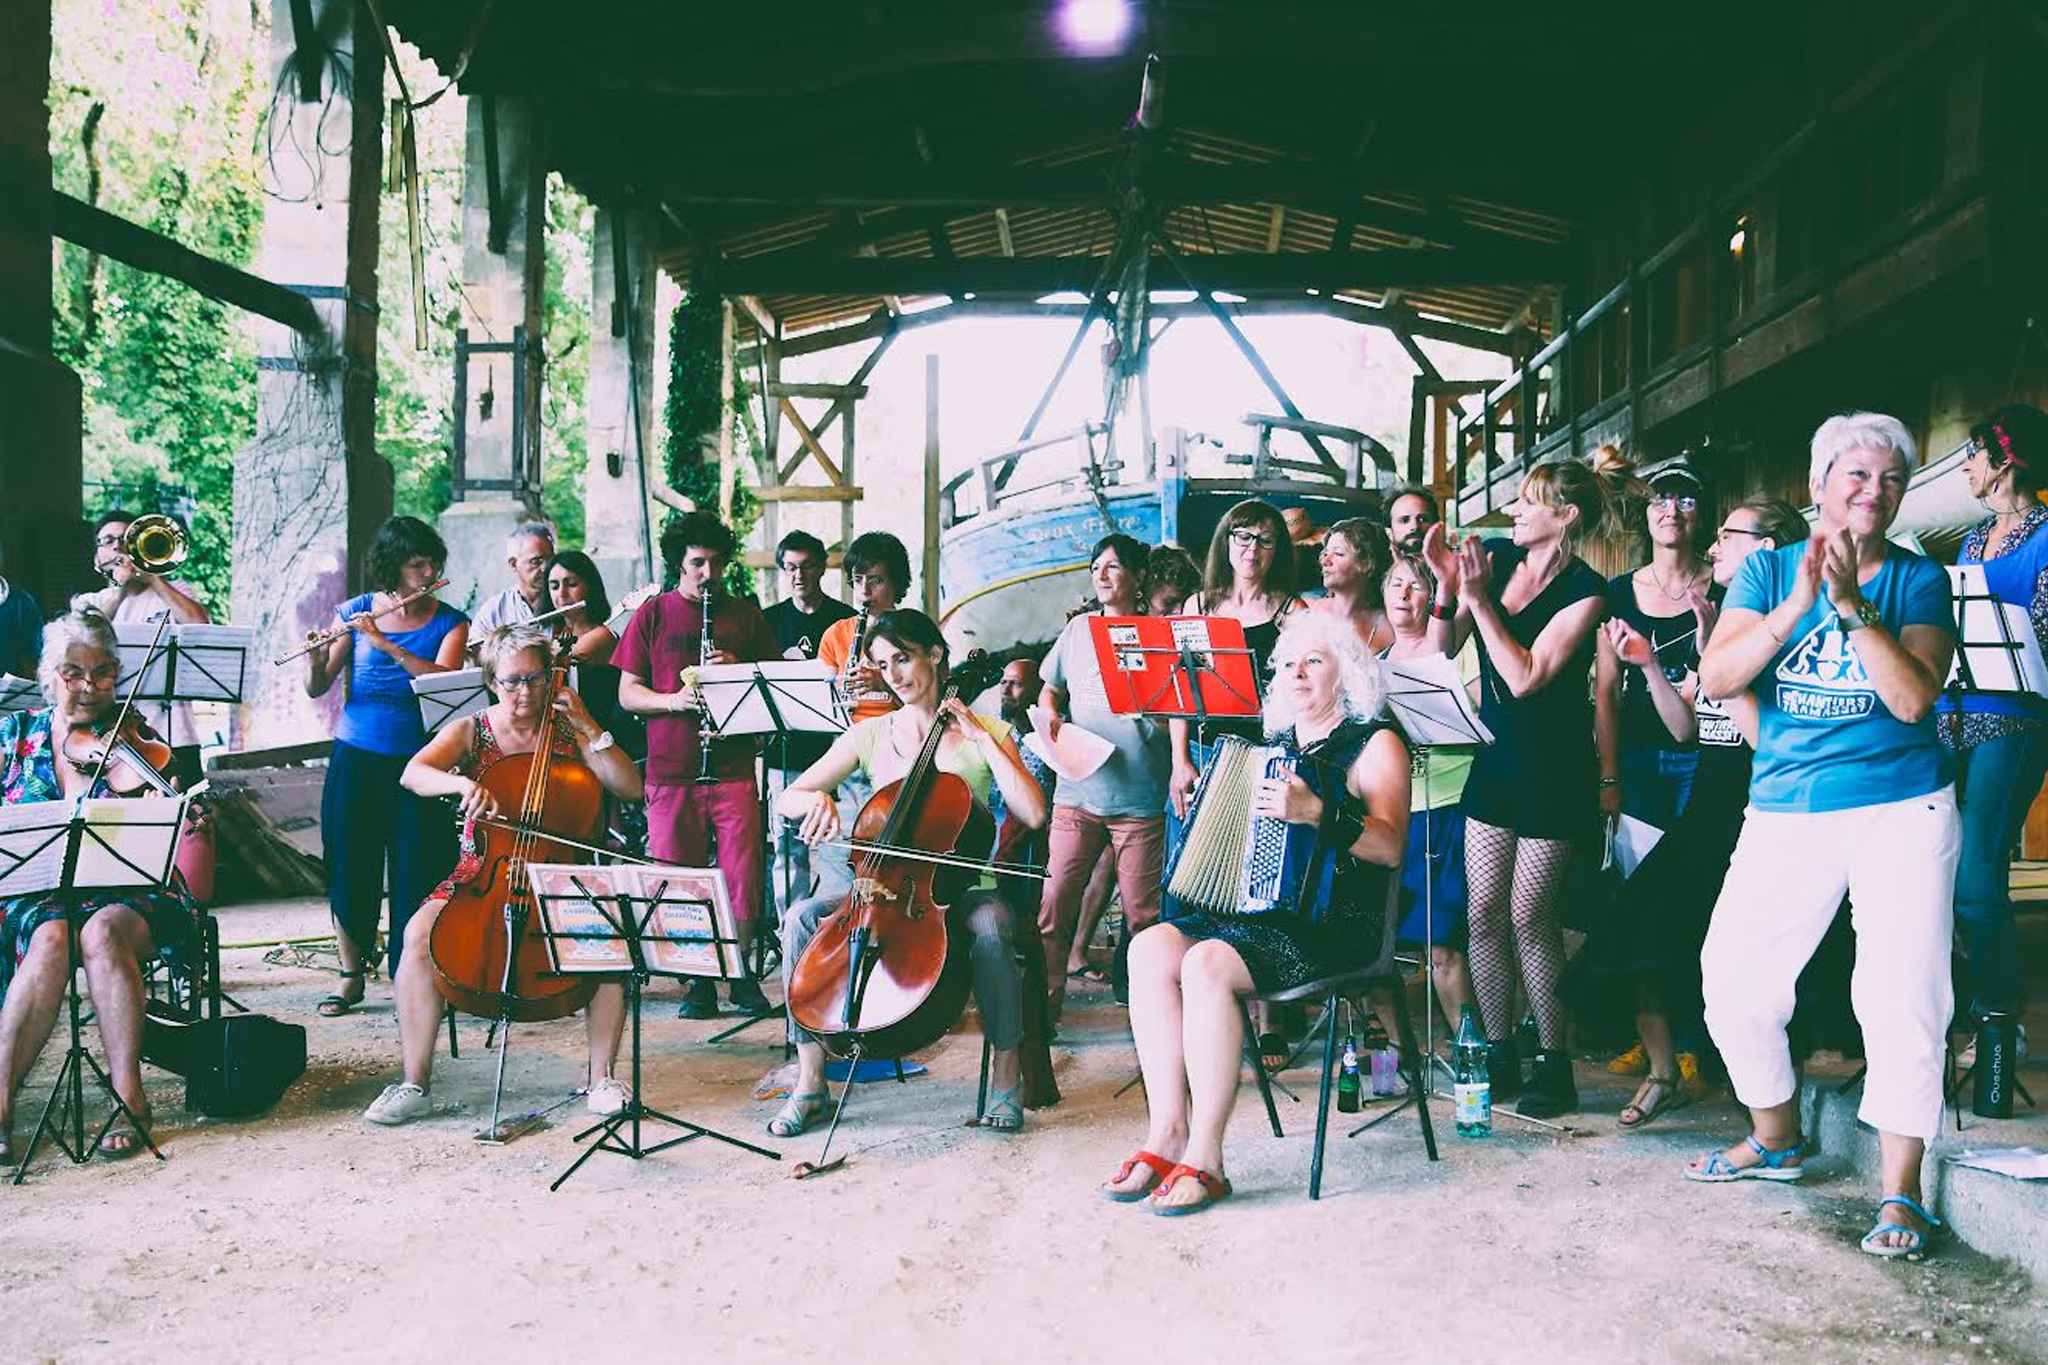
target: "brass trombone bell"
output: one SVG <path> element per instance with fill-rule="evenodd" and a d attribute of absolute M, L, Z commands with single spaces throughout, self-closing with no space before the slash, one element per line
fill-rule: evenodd
<path fill-rule="evenodd" d="M 159 574 L 179 566 L 187 559 L 189 551 L 189 537 L 183 527 L 170 517 L 157 512 L 141 516 L 129 524 L 122 537 L 120 551 L 141 572 Z"/>

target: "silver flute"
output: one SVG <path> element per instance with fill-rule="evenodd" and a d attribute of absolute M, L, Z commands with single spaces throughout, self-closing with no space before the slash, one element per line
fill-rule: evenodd
<path fill-rule="evenodd" d="M 856 702 L 855 689 L 857 675 L 869 623 L 869 608 L 864 602 L 857 612 L 851 647 L 841 674 L 839 690 L 844 722 L 851 723 Z"/>

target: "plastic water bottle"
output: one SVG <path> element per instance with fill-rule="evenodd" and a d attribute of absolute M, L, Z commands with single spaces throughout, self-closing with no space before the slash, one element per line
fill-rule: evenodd
<path fill-rule="evenodd" d="M 1491 1135 L 1491 1093 L 1487 1046 L 1477 1022 L 1473 1006 L 1467 1004 L 1462 1010 L 1459 1030 L 1454 1043 L 1454 1100 L 1457 1131 L 1460 1137 L 1481 1138 Z"/>
<path fill-rule="evenodd" d="M 1370 1055 L 1371 1093 L 1377 1097 L 1390 1097 L 1396 1093 L 1399 1085 L 1398 1053 L 1389 1040 L 1382 1036 Z"/>
<path fill-rule="evenodd" d="M 1358 1055 L 1354 1040 L 1347 1036 L 1344 1043 L 1337 1086 L 1337 1106 L 1341 1113 L 1358 1113 L 1361 1106 L 1361 1081 Z"/>

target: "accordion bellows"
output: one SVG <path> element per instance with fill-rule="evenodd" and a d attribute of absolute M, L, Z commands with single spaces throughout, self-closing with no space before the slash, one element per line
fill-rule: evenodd
<path fill-rule="evenodd" d="M 1220 738 L 1194 789 L 1182 843 L 1166 878 L 1167 913 L 1260 914 L 1295 911 L 1299 885 L 1315 835 L 1314 829 L 1251 814 L 1257 782 L 1295 772 L 1296 756 L 1284 746 L 1258 745 L 1233 737 Z"/>

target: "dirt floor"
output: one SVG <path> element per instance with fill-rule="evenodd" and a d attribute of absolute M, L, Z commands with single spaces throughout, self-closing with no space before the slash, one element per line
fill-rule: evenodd
<path fill-rule="evenodd" d="M 1288 1137 L 1270 1138 L 1248 1085 L 1228 1149 L 1238 1196 L 1200 1217 L 1174 1222 L 1099 1200 L 1094 1188 L 1143 1135 L 1142 1092 L 1114 1095 L 1133 1070 L 1124 1018 L 1101 987 L 1082 987 L 1056 1052 L 1065 1101 L 1010 1137 L 969 1128 L 978 1040 L 958 1034 L 930 1056 L 930 1076 L 861 1087 L 840 1141 L 853 1159 L 839 1171 L 798 1183 L 789 1172 L 818 1142 L 766 1140 L 753 1084 L 780 1059 L 776 1025 L 707 1047 L 714 1025 L 674 1019 L 674 986 L 658 986 L 647 1007 L 647 1102 L 787 1153 L 775 1163 L 703 1139 L 639 1163 L 601 1154 L 556 1194 L 547 1185 L 575 1156 L 581 1104 L 562 1110 L 549 1129 L 496 1149 L 473 1142 L 494 1065 L 479 1024 L 464 1023 L 462 1060 L 441 1058 L 434 1092 L 446 1115 L 391 1132 L 363 1125 L 358 1112 L 396 1072 L 388 985 L 373 981 L 369 1007 L 341 1022 L 310 1018 L 333 978 L 244 949 L 226 954 L 227 988 L 254 1009 L 310 1024 L 312 1066 L 274 1113 L 255 1121 L 211 1122 L 181 1113 L 182 1082 L 150 1073 L 168 1159 L 76 1166 L 39 1157 L 24 1186 L 0 1189 L 0 1362 L 705 1359 L 722 1360 L 1200 1360 L 1245 1347 L 1270 1360 L 1406 1359 L 1447 1348 L 1468 1360 L 2048 1361 L 2048 1315 L 2039 1290 L 2012 1268 L 1959 1249 L 1919 1265 L 1880 1263 L 1855 1251 L 1874 1192 L 1828 1173 L 1802 1188 L 1692 1186 L 1678 1176 L 1685 1159 L 1740 1132 L 1732 1109 L 1710 1101 L 1623 1136 L 1611 1121 L 1630 1084 L 1584 1066 L 1585 1134 L 1561 1139 L 1500 1121 L 1490 1142 L 1460 1140 L 1438 1106 L 1442 1163 L 1426 1164 L 1412 1115 L 1333 1146 L 1322 1202 L 1304 1196 L 1314 1092 L 1283 1108 Z M 523 1111 L 561 1100 L 581 1079 L 579 1021 L 520 1028 L 511 1054 L 509 1106 Z M 323 907 L 298 901 L 222 911 L 228 943 L 323 931 Z M 24 1092 L 15 1131 L 25 1139 L 52 1069 L 47 1061 Z"/>

